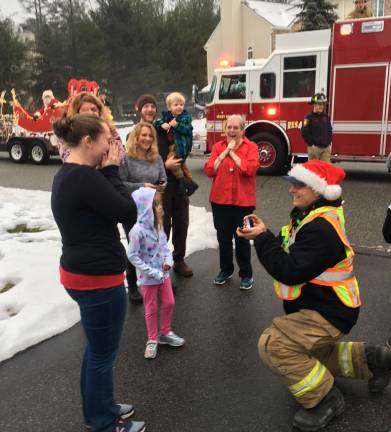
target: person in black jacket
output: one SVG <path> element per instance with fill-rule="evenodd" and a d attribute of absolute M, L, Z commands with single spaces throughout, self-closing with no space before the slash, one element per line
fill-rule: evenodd
<path fill-rule="evenodd" d="M 391 205 L 390 205 L 387 210 L 387 212 L 386 217 L 384 222 L 382 231 L 384 239 L 386 242 L 391 243 Z"/>
<path fill-rule="evenodd" d="M 174 261 L 173 270 L 180 275 L 184 277 L 189 277 L 193 276 L 193 271 L 185 261 L 186 246 L 189 221 L 189 196 L 185 193 L 180 193 L 178 179 L 171 173 L 181 167 L 182 159 L 173 156 L 169 156 L 169 148 L 170 144 L 166 133 L 158 130 L 157 131 L 159 153 L 162 158 L 165 165 L 167 176 L 167 185 L 163 197 L 163 206 L 164 214 L 163 218 L 164 228 L 167 238 L 170 238 L 171 229 L 172 231 L 173 257 Z M 150 123 L 154 123 L 157 113 L 157 105 L 156 100 L 152 95 L 144 94 L 139 97 L 136 103 L 137 109 L 142 120 Z"/>
<path fill-rule="evenodd" d="M 288 174 L 287 179 L 291 184 L 289 191 L 293 197 L 293 208 L 288 225 L 282 228 L 280 235 L 276 237 L 267 229 L 263 221 L 255 215 L 246 216 L 253 224 L 252 228 L 238 228 L 237 235 L 253 241 L 259 260 L 274 279 L 274 287 L 277 295 L 282 299 L 286 315 L 274 318 L 272 325 L 264 331 L 260 338 L 258 346 L 261 358 L 285 383 L 294 397 L 302 406 L 294 416 L 293 425 L 302 431 L 315 431 L 324 427 L 344 410 L 344 397 L 334 383 L 334 376 L 349 378 L 368 379 L 369 390 L 375 393 L 382 392 L 389 383 L 391 374 L 391 348 L 381 345 L 368 345 L 361 342 L 340 342 L 341 335 L 349 333 L 357 321 L 361 304 L 358 283 L 353 270 L 353 250 L 346 236 L 340 184 L 346 174 L 343 170 L 323 161 L 313 160 L 295 166 Z"/>
<path fill-rule="evenodd" d="M 322 160 L 326 162 L 330 162 L 332 134 L 332 128 L 329 116 L 325 111 L 327 99 L 324 93 L 316 93 L 311 99 L 311 103 L 314 109 L 304 118 L 301 130 L 301 134 L 308 147 L 308 156 L 309 160 L 316 159 Z"/>
<path fill-rule="evenodd" d="M 67 292 L 79 305 L 82 324 L 87 340 L 81 371 L 81 388 L 83 415 L 86 426 L 97 432 L 141 432 L 145 430 L 144 422 L 132 422 L 123 426 L 122 421 L 134 413 L 133 405 L 115 403 L 113 392 L 113 365 L 119 344 L 126 311 L 126 297 L 124 283 L 124 273 L 127 259 L 125 250 L 121 242 L 117 224 L 122 223 L 135 224 L 137 216 L 136 205 L 119 177 L 120 150 L 119 143 L 113 139 L 108 125 L 104 120 L 94 116 L 77 115 L 72 118 L 65 117 L 54 122 L 53 129 L 56 135 L 65 142 L 70 150 L 69 156 L 55 176 L 52 188 L 51 206 L 54 217 L 60 231 L 62 240 L 62 253 L 60 261 L 60 279 Z"/>

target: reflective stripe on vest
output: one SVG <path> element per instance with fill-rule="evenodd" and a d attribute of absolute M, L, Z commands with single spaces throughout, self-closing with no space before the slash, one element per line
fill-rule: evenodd
<path fill-rule="evenodd" d="M 340 371 L 343 377 L 350 378 L 355 377 L 353 364 L 352 357 L 352 350 L 353 342 L 340 342 L 338 348 L 338 362 Z"/>
<path fill-rule="evenodd" d="M 318 217 L 322 217 L 328 221 L 334 228 L 344 245 L 346 253 L 346 258 L 332 267 L 326 270 L 318 276 L 309 282 L 320 285 L 330 286 L 334 291 L 342 303 L 351 308 L 355 308 L 361 305 L 358 283 L 353 272 L 353 259 L 354 253 L 348 240 L 344 228 L 345 223 L 342 206 L 338 208 L 327 206 L 312 210 L 299 224 L 294 231 L 291 224 L 283 227 L 281 231 L 283 249 L 289 254 L 289 248 L 294 242 L 298 231 L 306 224 Z M 285 300 L 293 300 L 297 298 L 301 295 L 301 289 L 306 283 L 289 286 L 278 281 L 274 280 L 274 287 L 276 292 L 279 297 Z"/>
<path fill-rule="evenodd" d="M 319 385 L 323 378 L 326 371 L 326 367 L 317 360 L 315 365 L 309 374 L 302 379 L 298 382 L 288 387 L 294 397 L 298 398 L 302 396 L 308 392 L 312 391 Z"/>

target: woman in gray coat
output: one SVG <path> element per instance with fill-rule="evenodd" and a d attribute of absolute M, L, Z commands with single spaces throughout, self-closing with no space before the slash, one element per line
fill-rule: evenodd
<path fill-rule="evenodd" d="M 141 187 L 147 187 L 155 189 L 160 192 L 164 191 L 167 181 L 166 173 L 163 161 L 158 151 L 157 138 L 155 128 L 150 123 L 140 122 L 133 129 L 127 141 L 127 154 L 125 159 L 125 163 L 120 166 L 119 171 L 120 177 L 130 194 Z M 128 262 L 126 273 L 129 293 L 129 300 L 135 303 L 142 303 L 142 298 L 138 291 L 136 281 L 136 275 L 134 267 Z M 128 235 L 131 227 L 123 225 L 128 242 L 129 240 Z"/>

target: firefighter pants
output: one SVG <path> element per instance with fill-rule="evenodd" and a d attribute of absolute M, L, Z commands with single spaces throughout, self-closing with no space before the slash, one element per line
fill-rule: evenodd
<path fill-rule="evenodd" d="M 298 312 L 284 316 L 275 318 L 271 326 L 264 331 L 259 340 L 258 349 L 262 359 L 268 367 L 282 379 L 298 402 L 306 409 L 316 406 L 332 388 L 334 381 L 334 376 L 347 378 L 368 379 L 373 375 L 368 369 L 363 342 L 339 342 L 341 332 L 333 326 L 316 311 L 303 309 Z"/>
<path fill-rule="evenodd" d="M 311 160 L 321 160 L 330 163 L 331 159 L 331 146 L 325 147 L 326 148 L 314 146 L 308 146 L 308 159 Z"/>

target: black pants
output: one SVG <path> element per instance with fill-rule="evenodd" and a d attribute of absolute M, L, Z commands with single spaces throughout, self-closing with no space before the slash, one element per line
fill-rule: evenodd
<path fill-rule="evenodd" d="M 136 271 L 135 267 L 131 264 L 129 260 L 127 258 L 126 273 L 126 278 L 128 286 L 129 291 L 135 291 L 138 289 L 137 286 L 137 278 Z M 131 227 L 132 226 L 127 226 L 126 224 L 122 224 L 123 228 L 125 232 L 126 238 L 129 245 L 129 234 Z"/>
<path fill-rule="evenodd" d="M 221 271 L 230 273 L 234 271 L 233 254 L 233 248 L 232 239 L 235 238 L 235 254 L 237 263 L 239 267 L 239 277 L 252 277 L 251 254 L 250 242 L 247 240 L 236 235 L 236 228 L 243 225 L 243 217 L 252 213 L 255 207 L 243 207 L 232 205 L 224 205 L 212 203 L 212 208 L 214 224 L 217 231 L 217 239 L 219 244 L 220 264 Z"/>
<path fill-rule="evenodd" d="M 186 193 L 180 193 L 177 180 L 169 181 L 163 195 L 163 206 L 164 214 L 163 218 L 164 230 L 168 240 L 172 228 L 173 257 L 174 262 L 180 262 L 184 260 L 186 249 L 186 245 L 189 222 L 189 199 Z"/>

